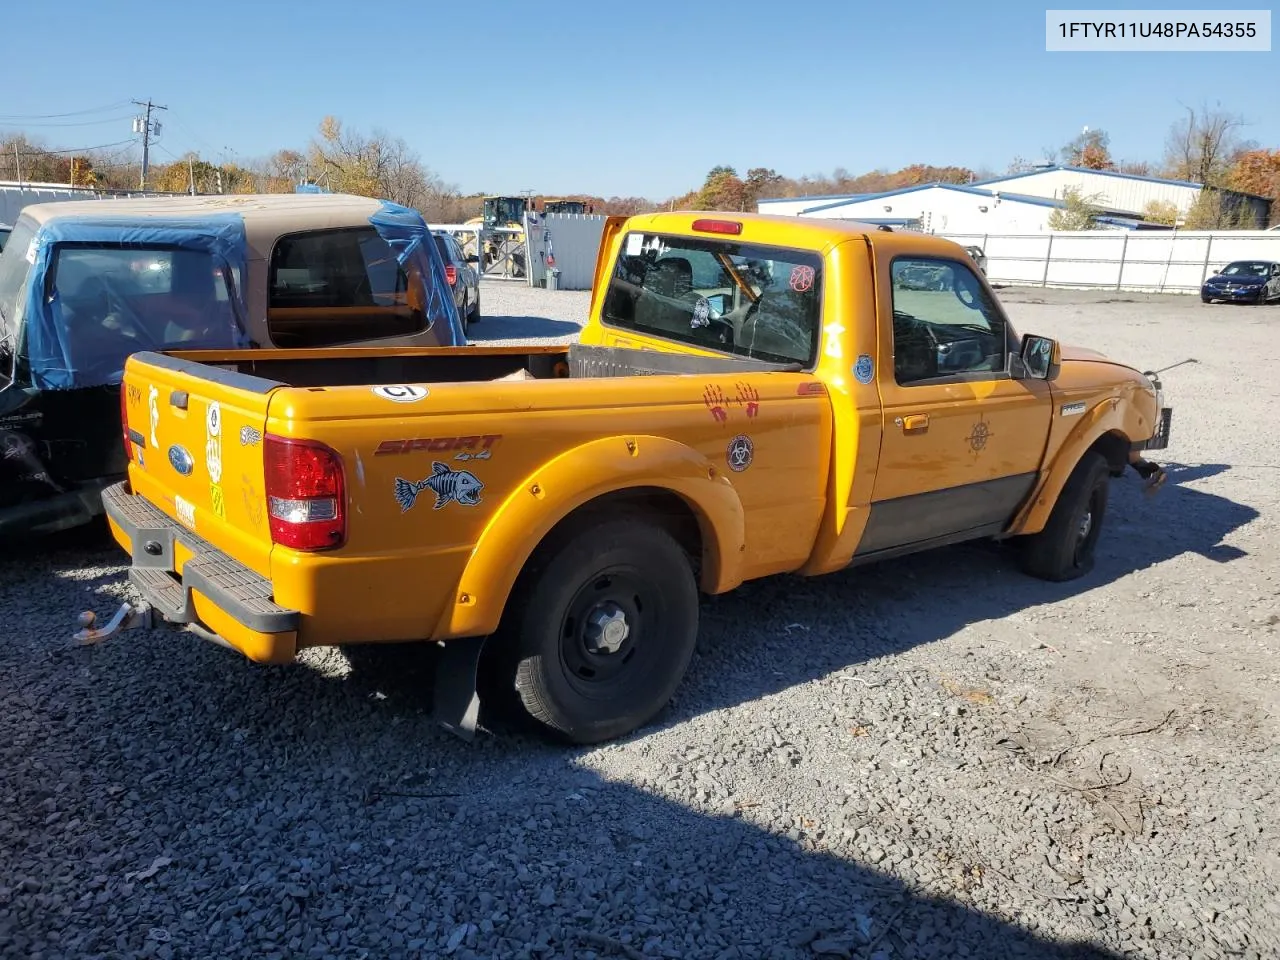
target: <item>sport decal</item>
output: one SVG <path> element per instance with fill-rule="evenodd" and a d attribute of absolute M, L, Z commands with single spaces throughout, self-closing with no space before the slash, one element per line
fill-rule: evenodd
<path fill-rule="evenodd" d="M 261 432 L 252 426 L 246 425 L 241 427 L 239 434 L 240 442 L 242 446 L 255 446 L 261 442 L 262 438 Z"/>
<path fill-rule="evenodd" d="M 859 356 L 853 369 L 853 373 L 855 378 L 859 383 L 868 384 L 872 382 L 874 375 L 874 366 L 871 356 L 863 354 Z"/>
<path fill-rule="evenodd" d="M 242 496 L 245 508 L 250 520 L 254 527 L 260 527 L 262 523 L 264 510 L 264 499 L 259 493 L 253 480 L 247 473 L 243 473 L 241 481 Z"/>
<path fill-rule="evenodd" d="M 220 405 L 216 400 L 209 404 L 206 414 L 206 464 L 211 484 L 218 485 L 222 475 L 221 440 L 221 414 Z"/>
<path fill-rule="evenodd" d="M 718 422 L 725 422 L 727 418 L 726 406 L 728 405 L 728 399 L 720 387 L 713 385 L 708 385 L 704 390 L 703 399 L 713 418 Z"/>
<path fill-rule="evenodd" d="M 710 305 L 709 300 L 705 297 L 699 296 L 693 308 L 690 326 L 695 329 L 708 326 L 710 322 Z"/>
<path fill-rule="evenodd" d="M 437 453 L 463 450 L 453 459 L 488 459 L 492 447 L 501 439 L 503 435 L 470 435 L 386 440 L 382 442 L 374 451 L 374 456 L 380 456 L 425 451 Z"/>
<path fill-rule="evenodd" d="M 419 401 L 429 395 L 429 390 L 425 387 L 414 385 L 401 384 L 397 385 L 383 385 L 372 388 L 372 392 L 378 396 L 395 402 L 408 403 Z"/>
<path fill-rule="evenodd" d="M 735 385 L 735 397 L 739 405 L 743 406 L 748 418 L 754 418 L 759 410 L 759 391 L 748 384 L 740 383 Z"/>
<path fill-rule="evenodd" d="M 719 385 L 708 385 L 704 388 L 703 397 L 704 404 L 709 410 L 714 420 L 723 423 L 727 421 L 730 409 L 734 407 L 743 409 L 748 419 L 753 419 L 758 415 L 760 407 L 760 396 L 758 390 L 749 384 L 741 382 L 734 384 L 734 393 L 731 397 Z"/>
<path fill-rule="evenodd" d="M 972 427 L 969 436 L 965 438 L 974 454 L 982 453 L 988 442 L 994 435 L 990 430 L 989 424 L 985 423 L 985 415 L 981 415 L 979 420 Z"/>
<path fill-rule="evenodd" d="M 813 267 L 798 264 L 791 272 L 789 286 L 795 292 L 806 292 L 813 287 L 815 276 L 815 271 Z"/>
<path fill-rule="evenodd" d="M 3 459 L 8 461 L 25 460 L 34 452 L 35 446 L 33 441 L 23 433 L 8 433 L 5 437 L 2 445 L 3 451 Z"/>
<path fill-rule="evenodd" d="M 178 520 L 190 529 L 195 530 L 196 525 L 195 514 L 195 508 L 193 504 L 178 495 L 174 502 Z"/>
<path fill-rule="evenodd" d="M 828 356 L 837 359 L 842 358 L 842 344 L 841 335 L 845 332 L 846 328 L 838 322 L 833 322 L 825 326 L 825 346 L 824 353 Z"/>
<path fill-rule="evenodd" d="M 159 444 L 157 437 L 157 430 L 160 418 L 158 402 L 159 393 L 158 388 L 153 385 L 150 388 L 148 398 L 148 405 L 150 428 L 150 444 L 153 449 L 158 448 Z"/>
<path fill-rule="evenodd" d="M 750 438 L 745 435 L 738 435 L 731 440 L 726 451 L 726 461 L 731 470 L 735 472 L 744 472 L 750 465 L 753 458 L 753 443 Z"/>
<path fill-rule="evenodd" d="M 429 489 L 437 495 L 433 509 L 438 510 L 453 501 L 462 506 L 473 507 L 479 503 L 483 484 L 474 474 L 464 470 L 460 471 L 453 470 L 443 463 L 435 460 L 432 465 L 432 474 L 424 479 L 414 482 L 397 477 L 395 481 L 395 497 L 405 513 L 414 506 L 417 498 L 423 491 Z"/>

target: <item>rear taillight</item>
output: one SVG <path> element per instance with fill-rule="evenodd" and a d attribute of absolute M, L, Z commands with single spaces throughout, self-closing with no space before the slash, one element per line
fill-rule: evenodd
<path fill-rule="evenodd" d="M 127 391 L 125 383 L 122 381 L 120 388 L 120 406 L 122 437 L 126 456 L 126 462 L 131 462 L 132 458 L 132 445 L 128 420 Z"/>
<path fill-rule="evenodd" d="M 345 541 L 345 503 L 343 466 L 337 453 L 322 443 L 266 435 L 263 442 L 265 485 L 271 536 L 274 543 L 297 550 L 316 551 L 340 547 Z"/>
<path fill-rule="evenodd" d="M 454 286 L 456 284 L 457 276 L 457 271 L 454 265 L 450 264 L 445 266 L 445 274 L 447 282 L 450 286 Z"/>

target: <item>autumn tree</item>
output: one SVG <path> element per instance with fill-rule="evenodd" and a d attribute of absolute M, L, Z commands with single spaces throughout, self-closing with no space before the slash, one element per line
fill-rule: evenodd
<path fill-rule="evenodd" d="M 1152 200 L 1145 206 L 1142 218 L 1148 222 L 1174 226 L 1178 219 L 1178 210 L 1175 204 L 1167 201 Z"/>
<path fill-rule="evenodd" d="M 1085 196 L 1077 188 L 1064 188 L 1063 206 L 1050 212 L 1047 223 L 1051 230 L 1069 231 L 1096 230 L 1096 218 L 1102 212 L 1096 205 L 1100 198 L 1098 194 Z"/>
<path fill-rule="evenodd" d="M 1237 158 L 1227 174 L 1227 185 L 1234 190 L 1272 199 L 1272 222 L 1280 222 L 1280 149 L 1271 150 L 1259 149 L 1245 152 Z"/>
<path fill-rule="evenodd" d="M 1197 109 L 1186 107 L 1186 115 L 1171 126 L 1166 142 L 1166 162 L 1168 175 L 1173 178 L 1213 186 L 1222 185 L 1230 167 L 1233 153 L 1239 145 L 1239 131 L 1245 122 L 1240 116 L 1226 112 L 1219 107 Z"/>
<path fill-rule="evenodd" d="M 1075 137 L 1061 148 L 1059 153 L 1064 164 L 1071 166 L 1097 170 L 1113 170 L 1115 165 L 1110 156 L 1108 134 L 1103 130 L 1086 128 L 1083 132 Z"/>

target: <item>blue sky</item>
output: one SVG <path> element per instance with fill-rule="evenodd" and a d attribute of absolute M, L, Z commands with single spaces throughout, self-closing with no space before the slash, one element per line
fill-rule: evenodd
<path fill-rule="evenodd" d="M 24 4 L 4 12 L 7 78 L 0 104 L 0 129 L 20 128 L 66 148 L 128 140 L 130 107 L 50 118 L 136 98 L 166 104 L 161 149 L 175 155 L 193 148 L 209 159 L 246 160 L 285 146 L 303 147 L 327 112 L 365 133 L 378 126 L 405 139 L 441 177 L 467 191 L 637 195 L 660 199 L 692 189 L 715 164 L 772 167 L 786 175 L 893 168 L 916 162 L 1003 170 L 1016 154 L 1035 161 L 1088 126 L 1108 131 L 1116 158 L 1159 160 L 1169 126 L 1187 105 L 1216 102 L 1251 121 L 1242 134 L 1267 146 L 1280 146 L 1280 53 L 1049 53 L 1044 50 L 1045 7 L 1005 1 L 986 6 L 923 2 L 859 7 L 841 2 L 608 2 L 453 3 L 224 0 L 211 6 L 114 0 L 97 4 Z"/>

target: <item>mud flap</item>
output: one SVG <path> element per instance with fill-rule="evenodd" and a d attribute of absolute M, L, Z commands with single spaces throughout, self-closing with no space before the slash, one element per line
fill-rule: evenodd
<path fill-rule="evenodd" d="M 480 703 L 477 689 L 478 670 L 481 654 L 486 638 L 481 637 L 443 641 L 435 679 L 433 703 L 434 717 L 443 727 L 466 741 L 473 740 L 477 724 Z"/>

